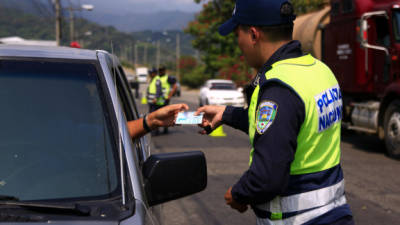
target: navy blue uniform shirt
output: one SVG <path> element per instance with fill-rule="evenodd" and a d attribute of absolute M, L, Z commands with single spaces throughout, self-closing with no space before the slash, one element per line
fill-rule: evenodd
<path fill-rule="evenodd" d="M 232 196 L 234 200 L 240 203 L 253 205 L 267 202 L 279 195 L 287 193 L 290 180 L 290 166 L 293 160 L 297 146 L 297 138 L 302 124 L 305 118 L 305 107 L 303 102 L 297 94 L 288 87 L 277 82 L 266 82 L 265 73 L 270 70 L 273 63 L 286 59 L 299 57 L 304 55 L 301 49 L 301 44 L 297 41 L 291 41 L 277 50 L 264 65 L 260 70 L 252 83 L 253 89 L 259 82 L 260 86 L 260 90 L 258 104 L 266 100 L 275 102 L 278 106 L 276 116 L 271 126 L 261 135 L 256 132 L 254 139 L 254 150 L 253 161 L 249 168 L 232 188 Z M 248 133 L 248 109 L 228 106 L 225 111 L 222 119 L 224 123 Z M 323 222 L 331 222 L 336 220 L 344 215 L 351 215 L 350 210 L 347 205 L 333 211 L 339 211 L 343 210 L 347 213 L 334 213 L 330 217 L 327 213 Z M 318 224 L 322 221 L 319 219 Z"/>

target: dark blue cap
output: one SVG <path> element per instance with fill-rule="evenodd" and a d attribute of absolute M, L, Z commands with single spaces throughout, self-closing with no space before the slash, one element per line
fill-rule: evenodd
<path fill-rule="evenodd" d="M 159 71 L 157 69 L 153 67 L 149 72 L 150 73 L 157 73 Z"/>
<path fill-rule="evenodd" d="M 231 18 L 219 27 L 219 33 L 224 36 L 230 33 L 240 24 L 246 25 L 263 26 L 272 26 L 276 25 L 289 24 L 293 22 L 296 17 L 293 13 L 293 8 L 288 0 L 236 0 L 236 5 Z"/>

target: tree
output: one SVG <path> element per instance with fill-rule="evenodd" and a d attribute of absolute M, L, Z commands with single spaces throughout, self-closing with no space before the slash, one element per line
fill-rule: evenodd
<path fill-rule="evenodd" d="M 309 12 L 321 9 L 324 5 L 325 4 L 329 2 L 330 1 L 324 0 L 291 0 L 291 4 L 292 3 L 296 14 L 299 15 Z"/>
<path fill-rule="evenodd" d="M 226 37 L 222 37 L 218 32 L 218 27 L 232 16 L 232 11 L 235 4 L 234 0 L 213 0 L 203 4 L 203 9 L 196 17 L 194 21 L 190 22 L 185 31 L 195 37 L 192 43 L 194 47 L 203 53 L 202 59 L 205 64 L 205 72 L 214 77 L 218 74 L 216 73 L 225 65 L 219 60 L 219 56 L 224 55 L 234 58 L 239 58 L 241 53 L 237 46 L 235 38 L 233 34 L 231 34 Z M 195 0 L 197 2 L 203 2 L 200 0 Z"/>
<path fill-rule="evenodd" d="M 237 84 L 242 84 L 252 76 L 252 72 L 241 56 L 241 52 L 237 44 L 235 36 L 232 33 L 224 37 L 218 34 L 218 30 L 219 26 L 232 17 L 232 11 L 235 6 L 235 0 L 193 0 L 197 3 L 203 3 L 202 11 L 196 16 L 194 21 L 190 22 L 184 31 L 190 34 L 195 38 L 192 42 L 193 47 L 199 50 L 202 54 L 202 59 L 205 65 L 204 73 L 211 75 L 212 78 L 219 77 L 234 80 Z M 291 0 L 296 14 L 301 14 L 321 8 L 326 1 L 327 0 Z"/>

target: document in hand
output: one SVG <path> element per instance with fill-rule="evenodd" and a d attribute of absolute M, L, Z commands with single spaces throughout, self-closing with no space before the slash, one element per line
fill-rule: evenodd
<path fill-rule="evenodd" d="M 194 116 L 195 112 L 180 112 L 177 117 L 176 120 L 175 124 L 200 124 L 202 123 L 203 113 L 198 114 L 200 115 Z"/>

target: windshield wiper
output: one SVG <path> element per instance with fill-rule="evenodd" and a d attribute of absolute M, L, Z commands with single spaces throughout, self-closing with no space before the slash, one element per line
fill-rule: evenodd
<path fill-rule="evenodd" d="M 58 204 L 41 202 L 37 202 L 19 201 L 18 198 L 11 196 L 0 196 L 0 200 L 12 200 L 10 201 L 0 201 L 0 206 L 17 206 L 32 209 L 41 210 L 45 210 L 46 212 L 50 212 L 54 211 L 56 213 L 62 213 L 69 214 L 71 213 L 79 215 L 84 216 L 90 215 L 90 208 L 86 206 L 84 206 L 77 204 Z"/>

